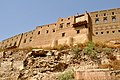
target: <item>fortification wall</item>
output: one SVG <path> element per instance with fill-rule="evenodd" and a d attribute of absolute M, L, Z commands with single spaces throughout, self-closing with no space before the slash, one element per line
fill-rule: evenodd
<path fill-rule="evenodd" d="M 19 34 L 19 35 L 14 36 L 5 40 L 2 41 L 1 44 L 2 45 L 1 48 L 8 48 L 12 46 L 15 46 L 13 47 L 17 46 L 17 48 L 20 44 L 20 42 L 22 35 L 23 34 Z"/>
<path fill-rule="evenodd" d="M 103 43 L 112 39 L 119 39 L 120 41 L 120 8 L 115 8 L 117 9 L 102 10 L 101 11 L 91 12 L 90 15 L 92 19 L 93 34 L 93 38 L 92 36 L 93 39 L 93 42 L 103 42 Z"/>
<path fill-rule="evenodd" d="M 62 44 L 66 44 L 70 45 L 73 44 L 82 43 L 86 42 L 90 40 L 94 42 L 104 42 L 102 43 L 115 39 L 120 40 L 120 8 L 118 8 L 114 9 L 104 10 L 92 12 L 79 15 L 71 16 L 64 18 L 58 18 L 57 22 L 51 24 L 35 27 L 37 28 L 31 31 L 20 34 L 2 41 L 1 44 L 2 45 L 1 48 L 6 48 L 14 46 L 16 46 L 20 48 L 31 47 L 51 47 Z"/>
<path fill-rule="evenodd" d="M 87 36 L 88 30 L 85 25 L 80 26 L 76 27 L 73 27 L 73 24 L 77 22 L 74 21 L 76 20 L 75 16 L 70 16 L 66 18 L 58 18 L 57 22 L 55 23 L 50 24 L 36 27 L 36 29 L 32 31 L 24 33 L 23 34 L 20 46 L 19 48 L 30 47 L 51 47 L 56 46 L 62 44 L 68 44 L 68 45 L 80 43 L 85 43 L 83 42 L 88 40 L 85 40 L 89 38 Z M 86 17 L 85 15 L 82 15 L 82 17 L 82 19 L 80 15 L 79 17 L 76 18 L 79 19 L 80 16 L 80 20 L 81 18 L 82 20 L 80 21 L 82 21 L 86 19 Z M 83 16 L 84 16 L 85 16 L 84 18 Z"/>
<path fill-rule="evenodd" d="M 34 34 L 34 30 L 32 31 L 26 32 L 22 34 L 22 38 L 20 43 L 19 48 L 31 47 L 33 43 L 34 37 L 33 39 Z"/>

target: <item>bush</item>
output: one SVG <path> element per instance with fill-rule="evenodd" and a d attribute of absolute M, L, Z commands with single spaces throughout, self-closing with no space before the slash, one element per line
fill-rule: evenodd
<path fill-rule="evenodd" d="M 74 79 L 74 75 L 72 71 L 68 71 L 66 72 L 65 72 L 62 74 L 58 76 L 58 80 L 73 80 Z"/>
<path fill-rule="evenodd" d="M 106 55 L 110 55 L 112 53 L 112 49 L 110 48 L 103 48 L 103 50 Z"/>
<path fill-rule="evenodd" d="M 96 57 L 96 53 L 98 53 L 93 49 L 95 48 L 95 44 L 92 42 L 88 42 L 86 46 L 83 50 L 83 53 L 84 51 L 85 55 L 89 55 L 90 57 L 95 58 Z"/>
<path fill-rule="evenodd" d="M 71 51 L 72 49 L 72 52 L 76 55 L 73 57 L 77 58 L 80 54 L 79 55 L 81 48 L 80 49 L 79 45 L 75 45 L 77 46 L 72 47 Z"/>
<path fill-rule="evenodd" d="M 85 54 L 90 55 L 92 53 L 95 46 L 93 42 L 88 42 L 86 46 L 83 50 L 83 51 Z"/>
<path fill-rule="evenodd" d="M 69 49 L 71 47 L 66 44 L 65 44 L 63 45 L 54 46 L 52 49 L 61 51 L 62 50 Z"/>

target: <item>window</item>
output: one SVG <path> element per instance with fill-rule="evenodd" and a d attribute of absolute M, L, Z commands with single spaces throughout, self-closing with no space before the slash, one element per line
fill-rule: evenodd
<path fill-rule="evenodd" d="M 104 13 L 104 16 L 106 16 L 106 13 Z"/>
<path fill-rule="evenodd" d="M 63 28 L 63 23 L 61 23 L 60 26 L 60 28 Z"/>
<path fill-rule="evenodd" d="M 30 37 L 29 41 L 31 42 L 32 41 L 32 37 Z"/>
<path fill-rule="evenodd" d="M 77 30 L 77 34 L 81 33 L 80 32 L 80 30 Z"/>
<path fill-rule="evenodd" d="M 116 17 L 114 15 L 112 18 L 112 22 L 116 22 Z"/>
<path fill-rule="evenodd" d="M 55 32 L 55 29 L 53 29 L 53 32 Z"/>
<path fill-rule="evenodd" d="M 103 19 L 104 23 L 107 23 L 107 17 L 104 17 Z"/>
<path fill-rule="evenodd" d="M 63 21 L 63 19 L 60 20 Z"/>
<path fill-rule="evenodd" d="M 112 15 L 114 15 L 114 12 L 112 12 Z"/>
<path fill-rule="evenodd" d="M 98 17 L 98 14 L 96 14 L 96 17 Z"/>
<path fill-rule="evenodd" d="M 38 31 L 38 36 L 40 33 L 40 31 Z"/>
<path fill-rule="evenodd" d="M 24 43 L 26 43 L 26 39 L 24 39 Z"/>
<path fill-rule="evenodd" d="M 49 28 L 49 25 L 48 26 Z"/>
<path fill-rule="evenodd" d="M 7 48 L 7 45 L 5 45 L 5 48 Z"/>
<path fill-rule="evenodd" d="M 15 47 L 17 43 L 15 41 L 14 45 Z"/>
<path fill-rule="evenodd" d="M 11 42 L 9 46 L 12 46 L 12 44 Z"/>
<path fill-rule="evenodd" d="M 26 35 L 27 37 L 27 34 Z"/>
<path fill-rule="evenodd" d="M 115 31 L 112 31 L 112 33 L 115 33 Z"/>
<path fill-rule="evenodd" d="M 103 32 L 100 33 L 103 34 Z"/>
<path fill-rule="evenodd" d="M 70 23 L 67 23 L 67 27 L 71 26 L 70 25 Z"/>
<path fill-rule="evenodd" d="M 95 18 L 95 23 L 98 24 L 99 22 L 99 18 L 97 18 L 96 20 Z"/>
<path fill-rule="evenodd" d="M 96 36 L 98 33 L 99 32 L 96 32 Z"/>
<path fill-rule="evenodd" d="M 67 19 L 70 20 L 70 18 Z"/>
<path fill-rule="evenodd" d="M 109 33 L 109 31 L 106 32 Z"/>
<path fill-rule="evenodd" d="M 66 36 L 65 35 L 65 33 L 62 33 L 62 37 Z"/>
<path fill-rule="evenodd" d="M 120 30 L 117 31 L 120 32 Z"/>
<path fill-rule="evenodd" d="M 46 30 L 46 34 L 47 33 L 50 31 Z"/>

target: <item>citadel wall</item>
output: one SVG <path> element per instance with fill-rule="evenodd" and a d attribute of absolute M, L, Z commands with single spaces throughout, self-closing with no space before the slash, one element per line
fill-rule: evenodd
<path fill-rule="evenodd" d="M 20 45 L 21 37 L 22 39 L 22 34 L 20 34 L 15 36 L 14 36 L 5 40 L 2 41 L 1 44 L 2 45 L 1 48 L 7 48 L 12 47 L 10 46 L 16 47 Z"/>
<path fill-rule="evenodd" d="M 103 10 L 94 12 L 91 12 L 90 15 L 92 19 L 93 34 L 92 39 L 93 37 L 93 42 L 103 42 L 104 43 L 111 40 L 120 40 L 120 8 L 116 8 L 116 9 Z"/>
<path fill-rule="evenodd" d="M 19 48 L 30 47 L 51 47 L 56 46 L 62 44 L 68 44 L 68 45 L 80 43 L 82 42 L 83 43 L 88 39 L 87 34 L 86 34 L 88 30 L 86 29 L 84 24 L 77 27 L 73 27 L 73 25 L 75 22 L 76 24 L 75 19 L 78 21 L 82 20 L 80 21 L 86 20 L 84 19 L 88 17 L 83 17 L 86 15 L 82 15 L 83 18 L 82 19 L 81 16 L 76 18 L 75 16 L 71 16 L 66 18 L 58 18 L 57 22 L 52 24 L 45 25 L 36 27 L 36 29 L 32 31 L 32 35 L 31 32 L 24 33 L 22 38 L 21 43 L 19 47 Z M 80 17 L 81 19 L 79 20 Z"/>
<path fill-rule="evenodd" d="M 88 41 L 99 42 L 104 42 L 102 43 L 112 40 L 120 40 L 120 8 L 118 8 L 114 9 L 104 10 L 92 12 L 79 15 L 71 16 L 64 18 L 58 18 L 58 20 L 54 23 L 46 25 L 41 26 L 37 26 L 36 29 L 33 30 L 28 32 L 22 33 L 18 35 L 12 37 L 2 41 L 1 44 L 1 48 L 17 47 L 21 48 L 30 47 L 35 47 L 33 48 L 40 47 L 51 47 L 56 46 L 62 44 L 73 45 L 79 43 L 83 43 Z"/>

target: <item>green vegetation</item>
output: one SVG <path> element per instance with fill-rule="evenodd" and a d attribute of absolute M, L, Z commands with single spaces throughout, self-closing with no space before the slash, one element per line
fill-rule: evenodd
<path fill-rule="evenodd" d="M 95 44 L 92 42 L 88 42 L 86 46 L 83 50 L 83 53 L 84 51 L 85 55 L 89 55 L 91 58 L 95 58 L 97 53 L 94 49 L 95 49 Z"/>
<path fill-rule="evenodd" d="M 61 74 L 58 76 L 58 80 L 74 80 L 74 75 L 72 71 L 66 71 L 68 72 L 63 72 L 65 73 Z"/>
<path fill-rule="evenodd" d="M 107 47 L 105 48 L 103 48 L 103 50 L 106 55 L 110 55 L 112 53 L 112 49 Z"/>
<path fill-rule="evenodd" d="M 50 49 L 58 50 L 59 51 L 67 49 L 71 48 L 70 47 L 70 46 L 66 44 L 62 45 L 59 45 L 52 48 Z"/>
<path fill-rule="evenodd" d="M 72 51 L 75 55 L 74 54 L 74 58 L 76 58 L 80 55 L 81 47 L 78 45 L 74 46 L 73 46 L 71 50 L 72 50 Z"/>

